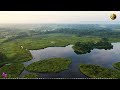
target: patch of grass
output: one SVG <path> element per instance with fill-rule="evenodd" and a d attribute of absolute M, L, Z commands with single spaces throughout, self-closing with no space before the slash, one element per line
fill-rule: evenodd
<path fill-rule="evenodd" d="M 118 37 L 114 38 L 109 38 L 109 41 L 113 43 L 114 42 L 120 42 L 120 38 Z"/>
<path fill-rule="evenodd" d="M 6 40 L 5 38 L 1 39 L 0 40 L 0 44 Z"/>
<path fill-rule="evenodd" d="M 27 74 L 22 77 L 24 78 L 38 78 L 38 75 L 34 73 L 30 74 Z"/>
<path fill-rule="evenodd" d="M 5 54 L 8 59 L 3 61 L 4 62 L 24 62 L 32 59 L 32 56 L 30 52 L 28 51 L 30 50 L 26 50 L 25 46 L 24 48 L 21 48 L 21 46 L 20 42 L 16 42 L 18 41 L 14 42 L 9 42 L 5 43 L 0 46 L 0 51 L 4 54 Z"/>
<path fill-rule="evenodd" d="M 54 34 L 56 35 L 51 34 L 49 35 L 44 38 L 36 38 L 38 39 L 34 38 L 27 38 L 23 40 L 24 39 L 19 39 L 17 40 L 18 42 L 19 43 L 25 47 L 26 48 L 31 50 L 42 49 L 48 47 L 57 47 L 66 46 L 70 44 L 73 44 L 79 41 L 83 42 L 87 42 L 91 41 L 92 42 L 96 42 L 100 40 L 100 38 L 94 37 L 80 37 L 74 36 L 74 35 L 70 37 L 71 36 L 65 35 L 66 36 L 59 34 Z M 54 36 L 51 36 L 52 35 Z M 53 42 L 55 43 L 52 43 Z"/>
<path fill-rule="evenodd" d="M 36 62 L 35 62 L 31 64 L 26 67 L 26 70 L 33 72 L 46 72 L 55 73 L 68 69 L 69 65 L 71 64 L 71 60 L 70 60 L 66 58 L 52 58 L 44 60 Z"/>
<path fill-rule="evenodd" d="M 105 68 L 95 65 L 87 64 L 89 65 L 84 64 L 80 64 L 80 71 L 87 76 L 93 78 L 120 78 L 120 71 L 116 70 L 108 69 L 110 68 Z"/>
<path fill-rule="evenodd" d="M 120 70 L 120 62 L 116 62 L 118 63 L 114 63 L 113 66 L 115 68 L 119 70 Z"/>
<path fill-rule="evenodd" d="M 2 74 L 3 72 L 7 73 L 8 77 L 6 78 L 18 78 L 21 73 L 24 69 L 24 65 L 19 63 L 13 63 L 9 65 L 4 65 L 4 66 L 0 68 L 0 78 L 2 78 Z"/>

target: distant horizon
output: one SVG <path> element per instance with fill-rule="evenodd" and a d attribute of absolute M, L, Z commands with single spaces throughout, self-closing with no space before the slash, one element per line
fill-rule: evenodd
<path fill-rule="evenodd" d="M 90 22 L 87 24 L 90 24 L 94 22 L 94 23 L 99 21 L 99 23 L 101 22 L 114 23 L 112 24 L 117 23 L 119 23 L 120 21 L 120 11 L 0 11 L 0 24 L 9 24 L 7 23 L 16 24 L 20 24 L 24 23 L 23 24 L 27 23 L 29 24 L 34 23 L 32 24 L 36 23 L 40 23 L 44 24 L 49 23 L 54 24 L 52 23 L 57 24 L 82 24 L 84 21 L 84 23 L 86 22 Z M 114 13 L 115 15 L 116 13 L 117 18 L 115 20 L 111 20 L 110 15 Z"/>
<path fill-rule="evenodd" d="M 113 22 L 105 21 L 82 21 L 78 23 L 0 23 L 1 24 L 120 24 L 120 21 Z"/>

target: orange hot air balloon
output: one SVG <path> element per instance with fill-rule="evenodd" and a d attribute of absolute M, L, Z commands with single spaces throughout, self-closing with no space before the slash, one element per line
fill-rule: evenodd
<path fill-rule="evenodd" d="M 116 17 L 116 13 L 115 15 L 114 13 L 110 15 L 110 18 L 113 20 L 115 20 L 117 16 Z"/>

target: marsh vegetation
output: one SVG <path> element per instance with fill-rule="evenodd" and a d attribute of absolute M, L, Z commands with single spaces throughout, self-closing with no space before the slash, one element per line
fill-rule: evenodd
<path fill-rule="evenodd" d="M 88 64 L 89 65 L 85 64 L 80 64 L 80 71 L 87 76 L 91 78 L 120 78 L 120 71 L 107 68 L 104 68 L 100 66 L 96 65 Z"/>
<path fill-rule="evenodd" d="M 67 25 L 61 24 L 62 25 L 54 24 L 47 24 L 43 25 L 17 25 L 1 26 L 0 29 L 0 73 L 4 72 L 8 73 L 8 76 L 11 77 L 19 77 L 20 72 L 22 71 L 24 67 L 21 63 L 26 62 L 32 60 L 33 58 L 29 50 L 36 50 L 43 49 L 49 47 L 64 47 L 68 45 L 73 45 L 73 48 L 76 53 L 80 55 L 83 54 L 89 53 L 94 49 L 103 49 L 107 50 L 109 49 L 113 49 L 113 45 L 110 43 L 115 42 L 120 42 L 120 26 L 119 24 L 111 25 L 104 25 L 92 24 L 85 24 L 81 25 L 77 24 L 65 24 Z M 37 62 L 34 63 L 27 67 L 26 69 L 30 71 L 41 72 L 58 72 L 68 68 L 68 66 L 71 62 L 71 61 L 64 59 L 66 60 L 60 59 L 64 57 L 60 57 L 60 58 L 53 60 L 45 60 Z M 113 75 L 112 77 L 119 78 L 118 71 L 109 70 L 111 71 Z M 106 71 L 102 73 L 98 75 L 98 78 L 101 74 L 101 78 L 102 77 L 109 77 L 107 76 L 102 76 L 104 73 L 108 72 L 108 70 L 101 67 L 100 70 Z M 118 69 L 119 69 L 119 65 L 118 64 L 114 64 L 113 66 Z M 10 67 L 12 67 L 12 65 L 17 68 L 15 68 L 11 71 Z M 7 63 L 12 63 L 11 65 L 6 66 Z M 107 73 L 108 76 L 111 73 Z M 31 76 L 33 75 L 28 75 L 28 77 Z M 95 67 L 97 71 L 97 69 L 99 68 Z M 114 71 L 115 74 L 113 74 Z M 52 65 L 54 66 L 49 66 Z M 45 66 L 47 67 L 42 67 Z M 93 75 L 94 77 L 94 72 Z M 116 73 L 116 77 L 115 75 Z"/>
<path fill-rule="evenodd" d="M 55 73 L 68 69 L 70 64 L 71 64 L 71 61 L 69 59 L 65 58 L 52 58 L 44 60 L 36 62 L 35 62 L 31 64 L 26 67 L 26 70 L 33 72 L 44 72 Z"/>

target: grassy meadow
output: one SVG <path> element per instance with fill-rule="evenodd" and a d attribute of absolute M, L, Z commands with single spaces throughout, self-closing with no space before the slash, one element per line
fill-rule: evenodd
<path fill-rule="evenodd" d="M 68 69 L 70 64 L 71 64 L 71 60 L 70 60 L 66 58 L 51 58 L 49 59 L 43 60 L 36 62 L 33 63 L 29 65 L 25 68 L 27 71 L 34 72 L 43 72 L 46 73 L 44 72 L 48 73 L 46 72 L 51 73 L 55 73 Z"/>

